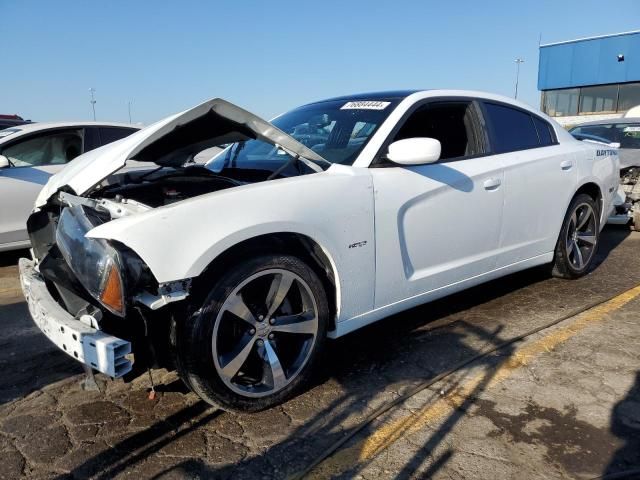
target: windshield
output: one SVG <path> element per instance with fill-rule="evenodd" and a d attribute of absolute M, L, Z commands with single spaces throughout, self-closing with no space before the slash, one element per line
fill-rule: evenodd
<path fill-rule="evenodd" d="M 352 164 L 377 129 L 399 102 L 395 99 L 370 101 L 348 101 L 344 100 L 323 102 L 304 106 L 282 115 L 270 122 L 306 146 L 331 163 Z M 285 176 L 296 175 L 309 168 L 300 162 L 292 162 L 292 157 L 285 151 L 268 143 L 257 140 L 249 140 L 233 144 L 209 162 L 208 167 L 216 172 L 228 168 L 232 168 L 275 171 L 282 168 L 279 174 Z"/>

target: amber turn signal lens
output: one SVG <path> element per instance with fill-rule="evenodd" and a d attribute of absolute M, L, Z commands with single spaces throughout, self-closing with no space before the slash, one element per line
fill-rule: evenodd
<path fill-rule="evenodd" d="M 115 312 L 120 314 L 124 314 L 123 291 L 122 284 L 118 270 L 116 266 L 112 264 L 102 293 L 100 297 L 103 304 Z"/>

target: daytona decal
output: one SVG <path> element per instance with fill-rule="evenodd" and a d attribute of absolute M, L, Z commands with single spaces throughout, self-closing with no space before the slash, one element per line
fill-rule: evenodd
<path fill-rule="evenodd" d="M 610 156 L 614 155 L 617 156 L 618 154 L 619 153 L 615 150 L 597 150 L 597 156 Z"/>

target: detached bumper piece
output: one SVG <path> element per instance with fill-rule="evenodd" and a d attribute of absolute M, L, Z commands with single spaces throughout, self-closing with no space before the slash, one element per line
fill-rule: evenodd
<path fill-rule="evenodd" d="M 42 277 L 35 269 L 32 261 L 22 257 L 19 262 L 19 266 L 22 289 L 32 317 L 37 326 L 52 342 L 69 355 L 89 367 L 115 378 L 121 377 L 132 370 L 132 362 L 124 357 L 131 352 L 131 343 L 98 330 L 73 317 L 56 302 L 49 292 Z"/>

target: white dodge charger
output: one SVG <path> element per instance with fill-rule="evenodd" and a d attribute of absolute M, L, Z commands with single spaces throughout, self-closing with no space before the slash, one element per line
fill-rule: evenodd
<path fill-rule="evenodd" d="M 175 368 L 188 386 L 203 399 L 225 409 L 256 411 L 290 398 L 309 379 L 327 337 L 336 338 L 392 314 L 516 271 L 547 263 L 555 276 L 572 279 L 588 273 L 620 178 L 617 151 L 577 141 L 551 119 L 524 104 L 496 95 L 469 91 L 433 90 L 386 92 L 342 97 L 305 105 L 268 122 L 224 100 L 215 99 L 165 119 L 115 143 L 80 156 L 50 180 L 40 194 L 28 223 L 33 259 L 20 261 L 22 285 L 35 322 L 56 345 L 85 365 L 115 377 L 129 377 L 154 367 Z M 216 146 L 226 147 L 203 168 L 192 161 L 198 153 Z M 158 168 L 144 172 L 121 172 L 129 160 L 154 162 Z"/>

